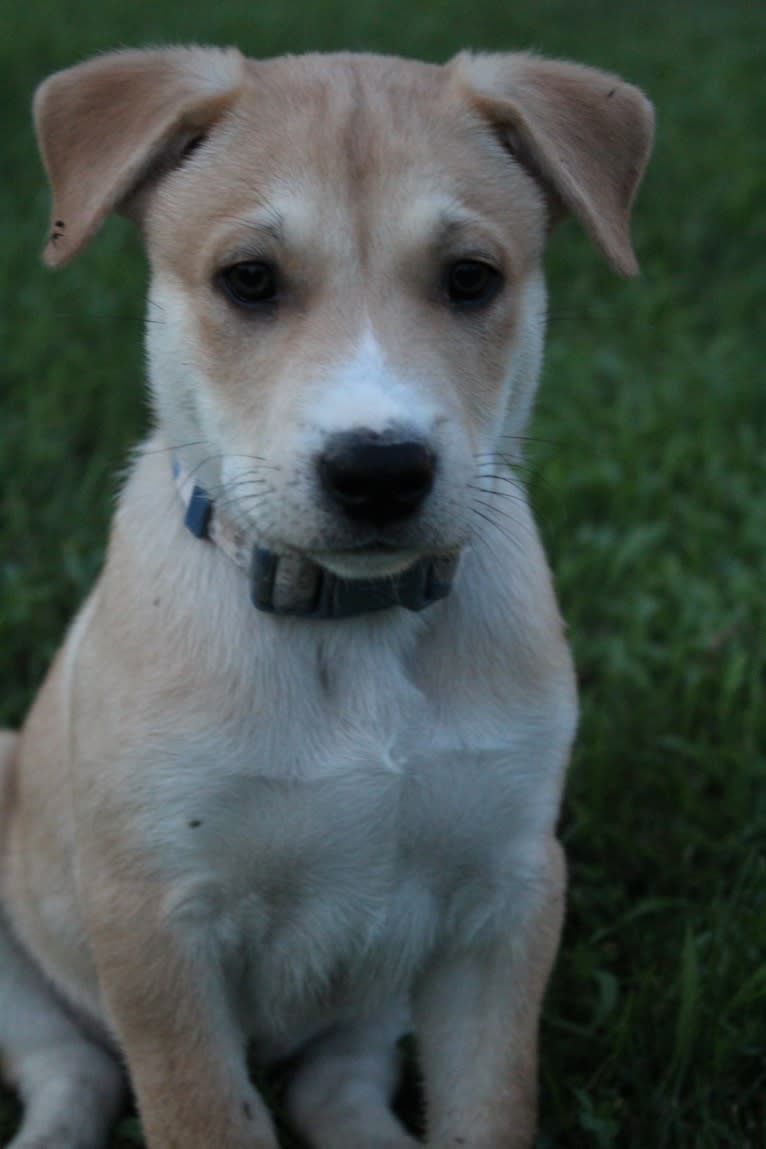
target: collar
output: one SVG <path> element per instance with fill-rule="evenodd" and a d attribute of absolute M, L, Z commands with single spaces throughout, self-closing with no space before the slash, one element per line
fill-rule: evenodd
<path fill-rule="evenodd" d="M 421 557 L 405 570 L 389 576 L 365 579 L 345 579 L 300 554 L 279 555 L 249 542 L 245 532 L 219 511 L 204 488 L 195 482 L 175 456 L 172 462 L 173 478 L 185 509 L 184 524 L 196 538 L 210 540 L 249 575 L 251 599 L 256 609 L 272 614 L 317 619 L 342 619 L 398 606 L 418 612 L 449 594 L 459 560 L 459 552 Z"/>

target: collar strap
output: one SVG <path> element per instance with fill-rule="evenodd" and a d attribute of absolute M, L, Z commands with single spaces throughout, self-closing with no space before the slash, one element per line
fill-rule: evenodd
<path fill-rule="evenodd" d="M 302 555 L 296 554 L 278 555 L 262 547 L 249 545 L 245 532 L 220 513 L 204 488 L 194 482 L 175 457 L 172 466 L 176 485 L 185 508 L 184 524 L 195 537 L 212 541 L 249 575 L 251 600 L 258 610 L 278 615 L 318 619 L 341 619 L 398 606 L 413 611 L 420 611 L 449 594 L 459 560 L 459 552 L 423 557 L 405 570 L 389 576 L 367 579 L 346 579 L 337 575 Z"/>
<path fill-rule="evenodd" d="M 257 545 L 254 549 L 251 571 L 251 598 L 256 608 L 270 613 L 320 619 L 341 619 L 398 606 L 417 612 L 447 595 L 450 591 L 458 559 L 456 554 L 452 555 L 421 558 L 405 570 L 390 576 L 368 579 L 346 579 L 299 555 L 279 556 Z"/>

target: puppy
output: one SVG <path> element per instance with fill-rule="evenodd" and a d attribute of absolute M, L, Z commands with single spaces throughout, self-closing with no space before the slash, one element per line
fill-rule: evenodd
<path fill-rule="evenodd" d="M 561 928 L 565 870 L 554 827 L 577 713 L 573 671 L 541 545 L 514 465 L 538 380 L 545 319 L 542 249 L 553 221 L 571 212 L 617 273 L 635 273 L 628 213 L 650 149 L 652 109 L 640 91 L 601 71 L 527 55 L 461 55 L 443 67 L 370 54 L 245 61 L 237 51 L 193 47 L 107 54 L 49 78 L 35 95 L 36 126 L 54 201 L 45 261 L 55 267 L 74 257 L 113 209 L 128 213 L 142 230 L 150 265 L 146 356 L 156 429 L 140 448 L 119 499 L 102 576 L 72 626 L 20 735 L 2 735 L 0 1038 L 5 1073 L 26 1106 L 13 1149 L 101 1149 L 122 1103 L 127 1069 L 150 1149 L 275 1149 L 273 1121 L 247 1073 L 246 1048 L 261 1066 L 287 1060 L 286 1117 L 313 1149 L 403 1149 L 416 1143 L 390 1111 L 399 1036 L 414 1029 L 425 1089 L 428 1146 L 521 1149 L 534 1137 L 538 1020 Z"/>

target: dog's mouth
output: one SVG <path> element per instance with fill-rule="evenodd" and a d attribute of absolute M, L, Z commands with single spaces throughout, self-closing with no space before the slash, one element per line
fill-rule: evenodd
<path fill-rule="evenodd" d="M 374 542 L 352 547 L 342 551 L 312 552 L 308 557 L 318 565 L 345 579 L 380 577 L 397 574 L 416 563 L 420 556 L 419 552 L 386 542 Z"/>
<path fill-rule="evenodd" d="M 289 545 L 275 548 L 301 557 L 344 579 L 374 579 L 398 575 L 426 559 L 437 560 L 460 553 L 467 540 L 456 533 L 450 532 L 446 536 L 439 530 L 419 529 L 413 524 L 409 531 L 397 527 L 387 528 L 373 527 L 334 537 L 333 533 L 312 540 L 303 546 Z"/>
<path fill-rule="evenodd" d="M 334 537 L 334 531 L 297 549 L 304 558 L 345 579 L 386 577 L 407 569 L 425 556 L 445 549 L 429 546 L 425 539 L 404 537 L 400 529 L 371 526 L 345 533 L 345 531 Z M 294 547 L 287 547 L 294 552 Z"/>

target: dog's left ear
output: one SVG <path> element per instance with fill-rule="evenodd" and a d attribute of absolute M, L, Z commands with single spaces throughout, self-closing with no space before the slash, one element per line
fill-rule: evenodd
<path fill-rule="evenodd" d="M 530 54 L 480 55 L 461 53 L 449 65 L 470 102 L 498 131 L 510 152 L 543 185 L 555 208 L 563 207 L 575 216 L 614 270 L 628 277 L 639 272 L 629 232 L 630 209 L 651 149 L 654 119 L 652 106 L 640 90 L 612 74 L 567 62 L 540 58 Z"/>

